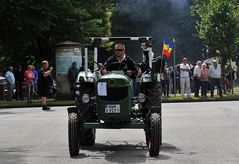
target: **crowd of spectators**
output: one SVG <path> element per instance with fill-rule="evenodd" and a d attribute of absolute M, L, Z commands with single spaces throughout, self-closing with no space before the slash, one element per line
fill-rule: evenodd
<path fill-rule="evenodd" d="M 233 85 L 233 81 L 235 80 L 235 76 L 236 70 L 229 64 L 226 69 L 226 73 L 222 74 L 221 66 L 219 65 L 217 60 L 213 60 L 210 64 L 199 61 L 196 62 L 195 66 L 188 64 L 187 58 L 183 58 L 182 63 L 174 67 L 168 68 L 167 63 L 161 75 L 162 85 L 162 95 L 168 98 L 170 89 L 172 94 L 180 93 L 182 97 L 187 98 L 191 98 L 191 93 L 194 92 L 194 97 L 205 97 L 209 96 L 214 97 L 215 91 L 215 87 L 217 88 L 216 93 L 221 97 L 224 95 L 221 93 L 227 94 L 232 93 Z M 175 78 L 174 76 L 175 73 Z"/>
<path fill-rule="evenodd" d="M 50 108 L 46 106 L 46 97 L 48 96 L 50 88 L 53 82 L 53 79 L 51 75 L 52 67 L 49 67 L 48 61 L 42 61 L 42 66 L 39 70 L 39 71 L 35 68 L 34 64 L 29 64 L 26 68 L 21 65 L 20 65 L 15 66 L 17 67 L 9 66 L 4 75 L 6 79 L 7 83 L 7 101 L 10 101 L 14 99 L 19 100 L 23 100 L 26 98 L 28 106 L 29 105 L 31 104 L 33 99 L 39 98 L 41 97 L 42 104 L 43 108 L 43 110 L 47 110 Z"/>
<path fill-rule="evenodd" d="M 166 62 L 161 74 L 162 96 L 169 97 L 171 90 L 171 94 L 180 94 L 184 98 L 191 98 L 191 93 L 193 92 L 195 97 L 205 97 L 209 96 L 214 97 L 215 91 L 215 87 L 217 88 L 216 92 L 221 98 L 223 94 L 232 93 L 233 89 L 233 81 L 235 80 L 235 76 L 236 70 L 229 64 L 226 69 L 226 73 L 222 74 L 221 67 L 217 60 L 213 60 L 210 64 L 199 61 L 196 62 L 195 66 L 189 64 L 187 58 L 183 58 L 182 63 L 174 67 L 168 67 Z M 31 104 L 33 99 L 41 97 L 43 109 L 49 109 L 46 105 L 46 98 L 48 95 L 49 87 L 52 83 L 52 79 L 51 75 L 52 67 L 49 68 L 49 65 L 47 61 L 43 61 L 42 66 L 38 71 L 33 64 L 28 65 L 26 68 L 21 65 L 17 65 L 15 68 L 11 66 L 6 70 L 5 75 L 7 82 L 7 100 L 11 101 L 12 99 L 21 100 L 27 99 L 27 105 Z M 75 81 L 79 71 L 77 67 L 77 63 L 74 61 L 68 71 L 68 79 L 71 85 L 71 90 L 73 94 L 75 90 Z M 44 83 L 43 87 L 40 85 Z M 41 82 L 42 78 L 44 82 Z"/>

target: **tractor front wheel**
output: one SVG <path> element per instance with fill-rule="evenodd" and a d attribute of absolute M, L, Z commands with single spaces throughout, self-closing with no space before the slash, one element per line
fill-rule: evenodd
<path fill-rule="evenodd" d="M 75 156 L 79 155 L 80 144 L 80 140 L 79 129 L 80 131 L 79 123 L 78 114 L 73 112 L 71 113 L 69 113 L 68 118 L 68 136 L 69 150 L 70 156 Z"/>
<path fill-rule="evenodd" d="M 160 115 L 157 113 L 152 113 L 150 117 L 150 126 L 149 133 L 146 135 L 147 143 L 149 150 L 149 155 L 152 156 L 157 156 L 159 155 L 160 147 L 161 143 L 160 143 L 162 135 L 161 137 L 161 127 L 160 129 L 161 120 Z"/>

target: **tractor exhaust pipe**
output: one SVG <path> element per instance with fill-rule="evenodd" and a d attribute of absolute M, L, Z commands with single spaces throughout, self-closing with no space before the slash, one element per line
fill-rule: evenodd
<path fill-rule="evenodd" d="M 148 55 L 149 59 L 149 66 L 152 70 L 152 45 L 150 43 L 149 47 L 149 51 Z"/>
<path fill-rule="evenodd" d="M 94 49 L 94 71 L 98 70 L 98 64 L 97 66 L 98 62 L 98 50 L 96 46 Z"/>
<path fill-rule="evenodd" d="M 85 56 L 85 60 L 84 63 L 85 61 L 84 66 L 85 76 L 87 79 L 88 75 L 88 48 L 85 48 L 85 53 L 84 51 Z"/>

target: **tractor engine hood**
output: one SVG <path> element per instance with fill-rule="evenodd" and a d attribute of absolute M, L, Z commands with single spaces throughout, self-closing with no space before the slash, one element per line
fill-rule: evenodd
<path fill-rule="evenodd" d="M 131 81 L 130 78 L 129 78 L 125 75 L 121 74 L 117 74 L 112 72 L 112 73 L 107 74 L 98 79 L 98 82 L 106 82 L 108 88 L 118 88 L 122 87 L 129 86 Z"/>

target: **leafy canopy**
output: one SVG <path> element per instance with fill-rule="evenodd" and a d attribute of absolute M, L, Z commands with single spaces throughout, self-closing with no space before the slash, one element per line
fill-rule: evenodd
<path fill-rule="evenodd" d="M 195 0 L 192 10 L 193 15 L 197 16 L 199 19 L 196 26 L 199 33 L 200 38 L 204 40 L 207 47 L 212 54 L 220 59 L 223 66 L 230 60 L 235 56 L 235 54 L 238 42 L 239 34 L 239 5 L 237 0 Z"/>
<path fill-rule="evenodd" d="M 45 58 L 49 59 L 54 57 L 52 50 L 52 45 L 58 42 L 69 40 L 82 43 L 82 45 L 86 44 L 89 36 L 107 36 L 111 35 L 110 31 L 111 25 L 110 20 L 113 4 L 112 0 L 99 0 L 101 1 L 89 0 L 87 1 L 81 0 L 10 0 L 0 0 L 0 56 L 2 63 L 13 64 L 24 64 L 33 60 L 39 61 Z"/>

